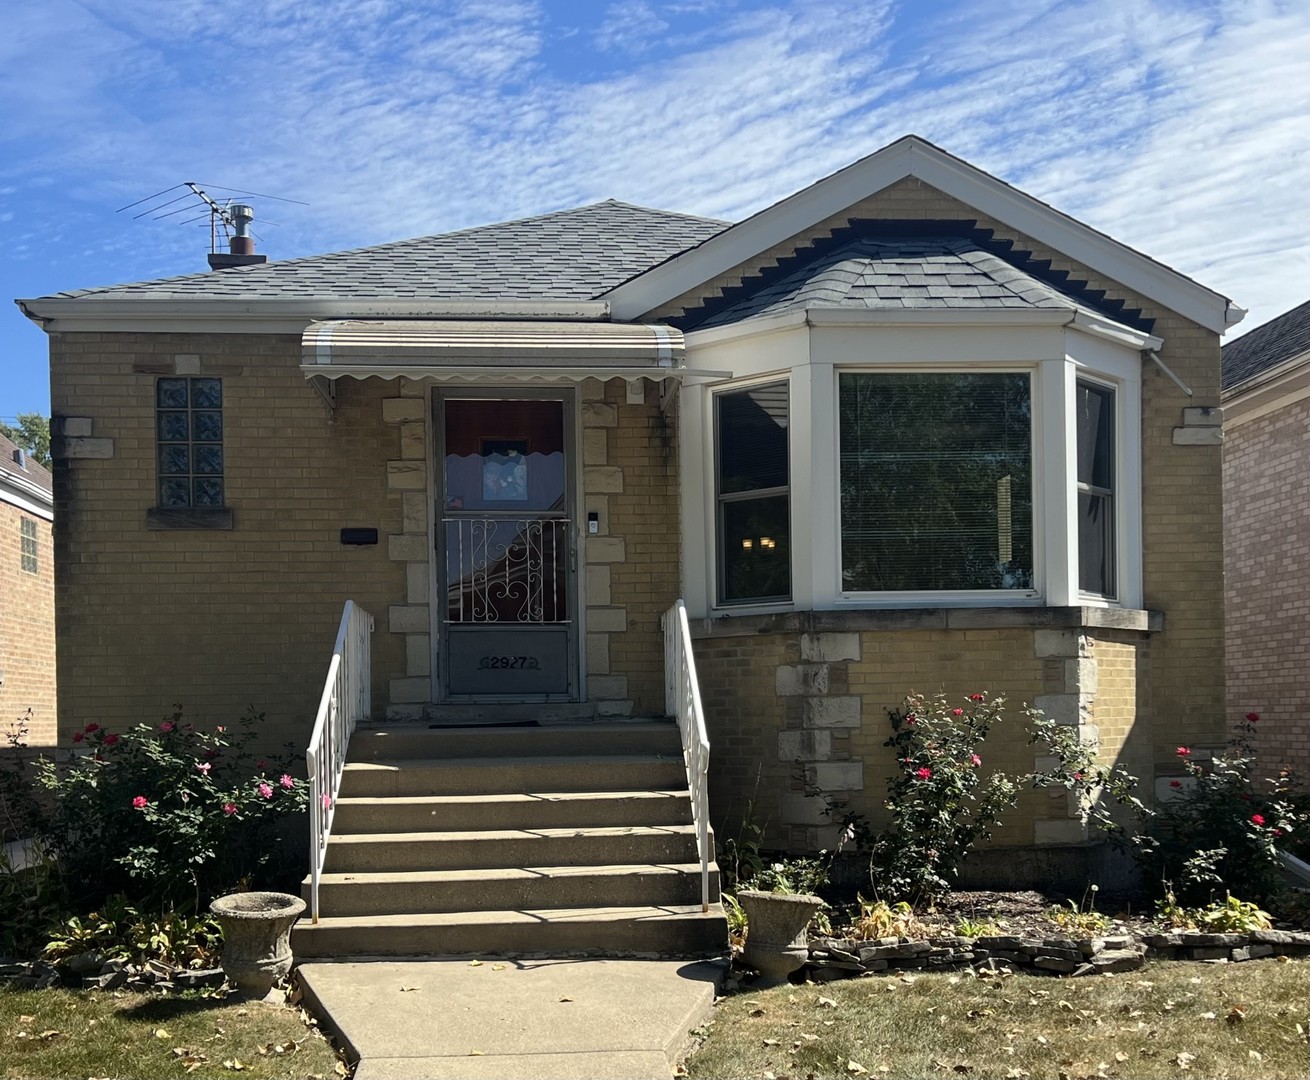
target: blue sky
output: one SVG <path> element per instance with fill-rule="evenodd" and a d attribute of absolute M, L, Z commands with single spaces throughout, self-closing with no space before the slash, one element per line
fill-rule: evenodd
<path fill-rule="evenodd" d="M 400 2 L 393 0 L 45 0 L 8 7 L 0 58 L 0 290 L 5 299 L 204 270 L 209 234 L 203 223 L 137 220 L 116 208 L 187 179 L 303 200 L 308 206 L 254 199 L 261 252 L 284 258 L 438 232 L 606 198 L 736 219 L 912 131 L 1232 297 L 1250 311 L 1244 331 L 1306 299 L 1310 285 L 1310 10 L 1303 0 L 1025 0 L 867 0 L 778 2 L 690 0 Z M 0 306 L 0 418 L 49 409 L 45 336 L 7 302 Z"/>

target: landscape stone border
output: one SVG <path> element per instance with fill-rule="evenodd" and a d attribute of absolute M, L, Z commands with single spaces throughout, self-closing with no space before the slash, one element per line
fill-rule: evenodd
<path fill-rule="evenodd" d="M 811 940 L 805 974 L 814 981 L 825 982 L 883 972 L 914 970 L 958 971 L 968 969 L 980 972 L 1003 971 L 1072 976 L 1126 972 L 1140 969 L 1147 959 L 1237 962 L 1272 956 L 1310 957 L 1310 932 L 1259 930 L 1246 933 L 1213 933 L 1178 931 L 1139 935 L 1122 933 L 1086 938 L 986 935 L 973 938 L 957 935 L 945 935 L 922 939 L 887 937 L 860 941 L 827 936 Z"/>

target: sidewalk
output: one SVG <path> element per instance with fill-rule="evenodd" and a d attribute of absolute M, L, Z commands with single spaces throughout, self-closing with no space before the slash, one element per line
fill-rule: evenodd
<path fill-rule="evenodd" d="M 691 1030 L 707 1016 L 724 970 L 724 962 L 585 959 L 471 961 L 465 958 L 344 962 L 310 961 L 297 968 L 307 1006 L 359 1061 L 357 1080 L 668 1080 Z"/>

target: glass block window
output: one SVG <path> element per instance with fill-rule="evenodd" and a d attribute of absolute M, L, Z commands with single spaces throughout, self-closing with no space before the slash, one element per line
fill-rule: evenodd
<path fill-rule="evenodd" d="M 1083 592 L 1111 598 L 1115 596 L 1114 433 L 1114 390 L 1104 386 L 1078 381 L 1075 394 L 1077 446 L 1078 534 L 1079 589 Z"/>
<path fill-rule="evenodd" d="M 21 567 L 22 571 L 34 574 L 39 573 L 38 554 L 37 523 L 34 519 L 20 518 L 21 544 Z"/>
<path fill-rule="evenodd" d="M 208 508 L 224 506 L 222 423 L 222 387 L 220 379 L 201 377 L 159 378 L 157 385 L 157 425 L 159 504 L 160 508 Z"/>
<path fill-rule="evenodd" d="M 1029 376 L 1022 373 L 842 373 L 839 377 L 841 583 L 844 592 L 1030 590 L 1034 584 L 1031 397 Z"/>
<path fill-rule="evenodd" d="M 789 389 L 786 381 L 715 395 L 718 524 L 717 528 L 719 601 L 724 604 L 789 599 L 790 595 L 789 430 Z"/>

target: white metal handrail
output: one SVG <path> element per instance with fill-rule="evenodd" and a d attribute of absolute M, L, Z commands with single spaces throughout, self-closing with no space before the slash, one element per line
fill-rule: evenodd
<path fill-rule="evenodd" d="M 701 866 L 702 911 L 709 911 L 709 865 L 710 861 L 707 782 L 710 745 L 705 725 L 687 613 L 683 600 L 679 599 L 664 615 L 666 713 L 676 717 L 681 736 Z"/>
<path fill-rule="evenodd" d="M 371 634 L 374 628 L 374 618 L 352 601 L 346 600 L 314 726 L 306 753 L 310 792 L 310 864 L 311 884 L 310 912 L 313 923 L 319 921 L 319 885 L 349 741 L 358 722 L 369 715 L 371 707 Z"/>

